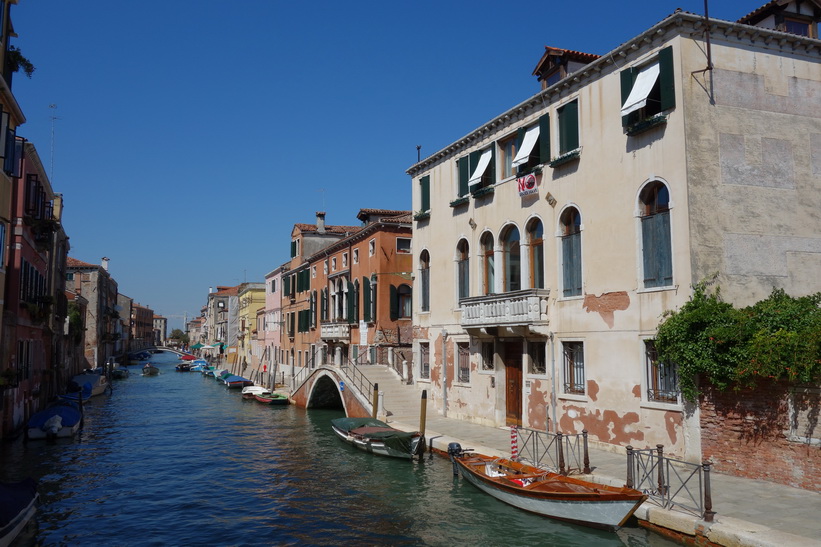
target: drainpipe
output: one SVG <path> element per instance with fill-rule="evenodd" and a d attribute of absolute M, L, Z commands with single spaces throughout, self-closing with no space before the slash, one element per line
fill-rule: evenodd
<path fill-rule="evenodd" d="M 447 373 L 446 350 L 446 341 L 448 334 L 447 330 L 443 328 L 442 333 L 442 381 L 443 411 L 443 417 L 447 417 Z"/>
<path fill-rule="evenodd" d="M 558 433 L 558 429 L 556 419 L 557 396 L 556 391 L 556 368 L 555 357 L 554 332 L 549 332 L 549 338 L 551 346 L 552 394 L 551 406 L 552 412 L 552 417 L 554 433 Z"/>

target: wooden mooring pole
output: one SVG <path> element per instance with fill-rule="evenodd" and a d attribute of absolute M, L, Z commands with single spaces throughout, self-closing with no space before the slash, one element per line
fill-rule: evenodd
<path fill-rule="evenodd" d="M 375 383 L 374 385 L 372 405 L 372 418 L 375 419 L 377 418 L 378 408 L 378 383 Z"/>
<path fill-rule="evenodd" d="M 422 446 L 420 447 L 419 452 L 419 461 L 421 462 L 423 458 L 425 446 L 425 438 L 426 418 L 427 396 L 427 390 L 423 390 L 422 392 L 420 404 L 420 425 L 419 427 L 421 435 L 420 442 Z"/>

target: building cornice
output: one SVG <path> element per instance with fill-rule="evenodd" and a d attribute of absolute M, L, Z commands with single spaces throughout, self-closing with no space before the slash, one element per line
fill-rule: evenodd
<path fill-rule="evenodd" d="M 608 74 L 614 70 L 619 70 L 625 65 L 644 53 L 647 47 L 661 44 L 675 36 L 693 37 L 703 35 L 706 22 L 704 16 L 682 11 L 678 11 L 629 41 L 624 42 L 618 47 L 551 86 L 508 110 L 444 148 L 411 166 L 405 173 L 413 177 L 424 172 L 443 160 L 463 153 L 501 131 L 518 125 L 522 120 L 571 95 L 601 77 L 602 73 Z M 744 40 L 751 45 L 759 45 L 781 51 L 785 51 L 792 55 L 799 53 L 820 55 L 821 51 L 821 40 L 765 28 L 716 19 L 709 19 L 711 41 Z"/>

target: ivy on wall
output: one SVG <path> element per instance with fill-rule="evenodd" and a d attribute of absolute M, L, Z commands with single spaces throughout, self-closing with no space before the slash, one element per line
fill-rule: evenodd
<path fill-rule="evenodd" d="M 677 364 L 681 391 L 685 398 L 694 402 L 699 394 L 698 383 L 700 378 L 706 380 L 722 391 L 754 385 L 759 380 L 781 380 L 809 384 L 821 382 L 821 293 L 795 298 L 788 295 L 781 289 L 774 289 L 768 298 L 746 308 L 738 309 L 722 300 L 719 287 L 711 292 L 708 281 L 695 285 L 692 297 L 679 311 L 667 311 L 658 329 L 655 343 L 661 360 Z"/>

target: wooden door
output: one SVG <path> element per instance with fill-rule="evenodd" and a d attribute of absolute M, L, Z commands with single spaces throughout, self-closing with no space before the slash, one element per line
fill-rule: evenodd
<path fill-rule="evenodd" d="M 503 345 L 503 360 L 505 367 L 506 389 L 506 425 L 511 426 L 522 426 L 522 383 L 523 379 L 522 368 L 522 357 L 523 353 L 521 340 L 516 342 L 505 342 Z"/>

